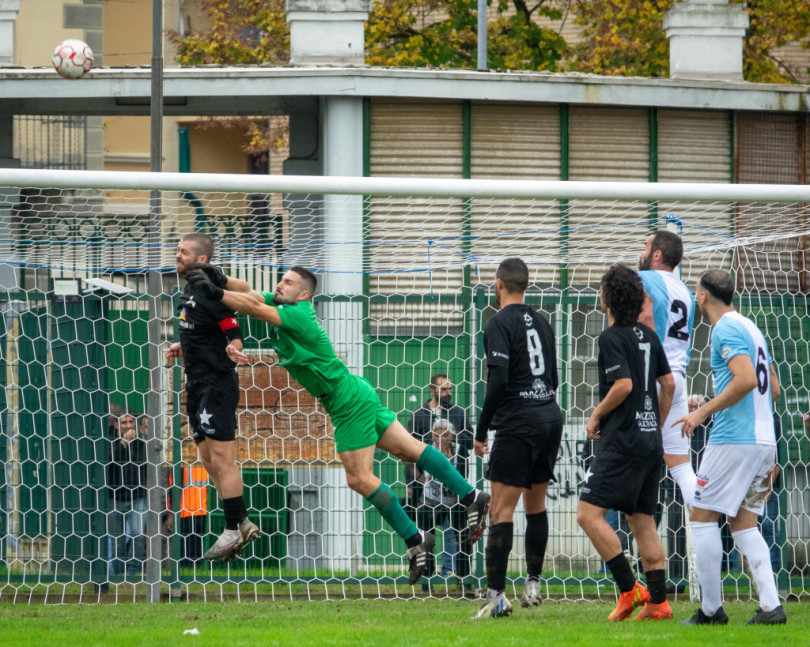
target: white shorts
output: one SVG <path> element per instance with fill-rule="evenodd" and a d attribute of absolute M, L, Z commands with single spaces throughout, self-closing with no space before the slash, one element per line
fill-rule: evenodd
<path fill-rule="evenodd" d="M 694 506 L 698 508 L 723 513 L 731 517 L 736 517 L 741 507 L 758 515 L 763 513 L 765 502 L 765 495 L 770 487 L 770 474 L 775 464 L 776 450 L 775 445 L 738 444 L 708 444 L 704 450 L 698 470 Z"/>
<path fill-rule="evenodd" d="M 675 383 L 672 405 L 668 416 L 662 426 L 662 433 L 663 453 L 668 454 L 690 456 L 690 438 L 682 436 L 681 429 L 682 423 L 673 426 L 674 422 L 688 414 L 688 405 L 685 390 L 685 377 L 679 373 L 672 373 Z"/>

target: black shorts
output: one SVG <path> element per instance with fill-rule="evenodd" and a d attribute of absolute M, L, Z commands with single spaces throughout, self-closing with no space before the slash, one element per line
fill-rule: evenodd
<path fill-rule="evenodd" d="M 662 460 L 662 456 L 636 456 L 605 450 L 598 453 L 586 473 L 580 491 L 580 500 L 601 508 L 621 511 L 629 515 L 637 512 L 653 516 L 657 507 Z"/>
<path fill-rule="evenodd" d="M 225 376 L 218 382 L 189 379 L 186 384 L 186 392 L 187 398 L 186 409 L 193 437 L 197 444 L 208 438 L 221 442 L 234 441 L 236 428 L 236 410 L 239 399 L 239 384 L 237 375 L 234 371 L 231 375 Z"/>
<path fill-rule="evenodd" d="M 520 427 L 513 429 L 501 429 L 497 430 L 490 455 L 486 477 L 491 481 L 514 487 L 531 488 L 533 484 L 545 483 L 555 479 L 554 472 L 562 436 L 562 419 L 535 423 L 532 427 Z"/>

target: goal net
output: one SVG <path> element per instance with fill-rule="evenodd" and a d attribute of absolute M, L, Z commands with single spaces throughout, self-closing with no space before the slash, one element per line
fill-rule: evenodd
<path fill-rule="evenodd" d="M 264 323 L 239 318 L 252 364 L 237 369 L 241 390 L 236 447 L 249 513 L 263 535 L 230 565 L 200 559 L 225 526 L 222 504 L 200 466 L 186 418 L 182 368 L 163 362 L 169 343 L 178 339 L 176 309 L 184 283 L 175 272 L 175 245 L 185 233 L 206 232 L 216 240 L 215 263 L 259 290 L 271 291 L 286 267 L 304 265 L 319 274 L 316 310 L 338 353 L 353 373 L 366 377 L 405 427 L 429 399 L 431 378 L 440 374 L 452 383 L 452 402 L 464 409 L 469 421 L 448 450 L 473 482 L 485 488 L 484 464 L 470 452 L 472 430 L 484 395 L 483 328 L 493 309 L 495 268 L 505 256 L 523 257 L 531 271 L 527 301 L 547 317 L 556 333 L 565 432 L 548 501 L 550 535 L 542 582 L 544 595 L 568 601 L 616 596 L 615 584 L 575 519 L 580 485 L 593 449 L 586 439 L 585 422 L 598 400 L 596 339 L 607 323 L 598 305 L 598 282 L 612 263 L 636 264 L 649 232 L 666 227 L 682 235 L 686 255 L 679 270 L 690 289 L 706 268 L 725 268 L 737 276 L 737 308 L 756 323 L 767 338 L 783 388 L 774 410 L 782 431 L 778 450 L 782 472 L 762 525 L 783 596 L 808 592 L 808 442 L 802 416 L 809 411 L 808 392 L 810 186 L 412 180 L 389 178 L 274 177 L 0 170 L 0 273 L 2 413 L 0 497 L 0 600 L 132 599 L 146 592 L 195 597 L 389 597 L 474 595 L 484 584 L 483 541 L 470 553 L 458 542 L 459 514 L 450 501 L 430 512 L 407 496 L 414 489 L 402 464 L 378 450 L 374 469 L 406 503 L 420 526 L 438 527 L 435 570 L 424 586 L 408 587 L 404 544 L 361 497 L 350 491 L 336 453 L 331 421 L 320 405 L 279 367 Z M 684 507 L 671 478 L 661 479 L 659 531 L 667 553 L 668 582 L 678 593 L 688 581 Z M 111 469 L 110 434 L 132 423 L 145 440 L 143 490 L 122 506 Z M 697 400 L 712 396 L 708 323 L 696 316 L 687 392 Z M 724 525 L 725 595 L 747 600 L 753 594 L 748 572 Z M 517 595 L 525 577 L 523 509 L 518 507 L 508 586 Z M 638 551 L 620 518 L 613 520 L 631 556 Z M 692 444 L 696 457 L 705 435 Z"/>

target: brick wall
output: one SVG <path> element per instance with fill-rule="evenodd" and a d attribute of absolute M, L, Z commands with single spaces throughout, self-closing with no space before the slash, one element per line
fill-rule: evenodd
<path fill-rule="evenodd" d="M 240 385 L 240 401 L 237 410 L 238 431 L 236 441 L 237 461 L 249 465 L 265 463 L 327 463 L 336 461 L 332 422 L 318 401 L 309 394 L 278 365 L 274 353 L 253 357 L 252 365 L 237 368 Z M 183 462 L 194 463 L 197 459 L 195 443 L 191 437 L 185 410 L 185 390 L 181 394 L 182 426 L 181 436 Z"/>

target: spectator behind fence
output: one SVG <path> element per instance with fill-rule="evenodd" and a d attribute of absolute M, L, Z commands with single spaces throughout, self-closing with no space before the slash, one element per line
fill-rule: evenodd
<path fill-rule="evenodd" d="M 467 461 L 473 442 L 472 434 L 465 409 L 453 402 L 453 384 L 447 374 L 439 373 L 431 376 L 429 385 L 430 399 L 414 412 L 408 426 L 409 432 L 419 440 L 429 445 L 432 441 L 431 434 L 436 420 L 445 419 L 453 426 L 458 460 L 454 465 L 461 474 L 466 477 L 467 471 Z M 458 531 L 463 530 L 466 521 L 458 508 L 446 522 L 454 531 L 444 533 L 442 560 L 442 575 L 449 576 L 454 572 L 461 577 L 467 574 L 461 572 L 468 563 L 464 562 L 460 567 L 455 558 L 458 553 L 458 547 L 454 542 L 458 540 Z M 413 464 L 406 464 L 406 478 L 409 507 L 420 510 L 423 504 L 423 484 L 415 477 Z M 433 526 L 433 517 L 431 509 L 418 514 L 418 524 L 424 521 Z M 428 572 L 432 572 L 432 562 L 430 563 Z M 466 541 L 466 531 L 461 539 Z"/>
<path fill-rule="evenodd" d="M 137 429 L 135 415 L 129 410 L 120 415 L 110 416 L 108 435 L 110 446 L 110 462 L 108 466 L 108 480 L 109 506 L 108 521 L 109 575 L 135 575 L 141 572 L 145 555 L 145 515 L 148 505 L 146 482 L 146 467 L 147 461 L 146 440 Z"/>
<path fill-rule="evenodd" d="M 467 538 L 466 512 L 463 506 L 459 505 L 457 497 L 427 472 L 422 472 L 417 474 L 424 487 L 424 505 L 418 508 L 417 525 L 426 530 L 437 528 L 443 529 L 443 555 L 449 556 L 449 564 L 444 565 L 443 575 L 448 578 L 454 571 L 459 578 L 458 583 L 463 595 L 465 591 L 463 580 L 469 573 L 470 556 Z M 429 443 L 446 457 L 461 474 L 465 472 L 466 451 L 462 452 L 457 432 L 453 424 L 447 418 L 438 418 L 433 422 Z M 432 553 L 428 558 L 428 574 L 434 570 L 434 559 Z M 429 591 L 431 587 L 425 582 L 422 590 Z M 455 570 L 452 568 L 455 560 Z"/>
<path fill-rule="evenodd" d="M 184 547 L 182 562 L 187 565 L 198 564 L 202 559 L 203 540 L 208 512 L 207 504 L 208 474 L 204 467 L 197 465 L 190 467 L 186 465 L 183 469 L 183 476 L 180 517 L 180 532 L 183 537 Z"/>

